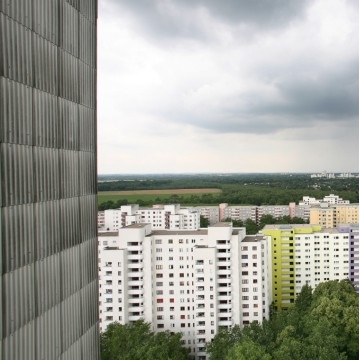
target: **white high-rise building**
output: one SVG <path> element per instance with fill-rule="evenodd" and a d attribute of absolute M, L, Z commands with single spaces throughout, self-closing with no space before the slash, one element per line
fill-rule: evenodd
<path fill-rule="evenodd" d="M 245 228 L 233 228 L 231 223 L 220 223 L 205 229 L 187 231 L 153 230 L 149 224 L 135 224 L 119 229 L 118 233 L 105 233 L 99 235 L 100 301 L 100 321 L 101 331 L 105 330 L 108 324 L 114 321 L 125 323 L 142 319 L 152 324 L 154 331 L 168 330 L 182 333 L 184 346 L 189 347 L 196 359 L 206 359 L 205 343 L 211 341 L 220 327 L 230 327 L 236 324 L 243 326 L 253 321 L 261 323 L 263 319 L 269 317 L 269 306 L 271 302 L 271 267 L 267 236 L 245 236 Z"/>
<path fill-rule="evenodd" d="M 195 230 L 200 227 L 200 211 L 193 208 L 181 208 L 180 204 L 160 205 L 155 205 L 151 208 L 140 208 L 138 204 L 122 205 L 120 209 L 112 209 L 100 211 L 98 215 L 98 227 L 99 231 L 116 231 L 121 228 L 132 224 L 143 223 L 150 223 L 153 229 L 163 230 L 167 229 L 174 230 L 178 229 Z"/>

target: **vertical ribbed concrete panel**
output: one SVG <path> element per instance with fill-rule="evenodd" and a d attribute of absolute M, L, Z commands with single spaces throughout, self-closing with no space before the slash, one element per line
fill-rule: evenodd
<path fill-rule="evenodd" d="M 96 152 L 96 39 L 97 0 L 0 0 L 0 243 L 0 358 L 15 360 L 56 360 L 99 359 L 97 259 Z"/>

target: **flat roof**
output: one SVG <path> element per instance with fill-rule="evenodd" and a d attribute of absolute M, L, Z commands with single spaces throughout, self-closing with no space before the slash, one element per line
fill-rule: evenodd
<path fill-rule="evenodd" d="M 311 228 L 314 226 L 318 226 L 320 225 L 312 224 L 267 224 L 269 225 L 264 225 L 266 226 L 262 229 L 279 230 L 284 230 L 296 228 Z"/>
<path fill-rule="evenodd" d="M 122 228 L 123 229 L 134 229 L 143 228 L 149 225 L 148 223 L 136 223 L 129 225 Z"/>
<path fill-rule="evenodd" d="M 112 231 L 111 232 L 109 231 L 105 232 L 98 232 L 98 237 L 108 237 L 112 236 L 110 237 L 118 236 L 118 231 L 114 231 L 116 232 Z"/>
<path fill-rule="evenodd" d="M 251 236 L 249 235 L 245 237 L 242 241 L 243 242 L 252 242 L 261 241 L 265 239 L 267 237 L 265 236 L 261 236 L 257 235 Z"/>
<path fill-rule="evenodd" d="M 213 225 L 212 225 L 208 227 L 231 227 L 232 225 L 232 223 L 230 222 L 220 222 L 218 223 L 217 223 Z"/>
<path fill-rule="evenodd" d="M 158 235 L 206 235 L 208 234 L 208 230 L 203 229 L 201 230 L 155 230 L 150 234 L 147 236 Z"/>

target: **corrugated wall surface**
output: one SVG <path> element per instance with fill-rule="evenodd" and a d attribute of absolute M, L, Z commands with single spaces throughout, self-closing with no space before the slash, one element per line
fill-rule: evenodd
<path fill-rule="evenodd" d="M 96 34 L 97 0 L 0 0 L 0 209 L 0 259 L 0 358 L 8 360 L 99 359 L 97 285 L 96 126 Z"/>

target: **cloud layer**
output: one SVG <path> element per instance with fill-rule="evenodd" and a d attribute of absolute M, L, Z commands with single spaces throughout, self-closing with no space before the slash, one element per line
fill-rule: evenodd
<path fill-rule="evenodd" d="M 354 1 L 323 0 L 309 1 L 262 0 L 250 1 L 182 0 L 121 2 L 114 0 L 101 0 L 99 4 L 99 68 L 98 85 L 99 173 L 131 172 L 274 171 L 358 171 L 358 78 L 358 4 Z"/>

